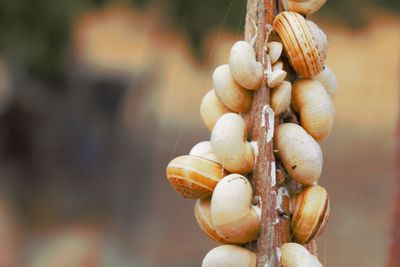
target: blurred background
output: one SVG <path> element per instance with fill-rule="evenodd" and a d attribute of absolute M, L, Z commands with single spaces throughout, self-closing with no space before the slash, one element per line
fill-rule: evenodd
<path fill-rule="evenodd" d="M 184 267 L 199 266 L 205 253 L 217 245 L 201 233 L 193 215 L 193 201 L 181 199 L 169 185 L 165 176 L 165 167 L 173 157 L 187 153 L 195 143 L 209 139 L 209 134 L 199 116 L 199 105 L 202 97 L 211 87 L 211 73 L 215 67 L 226 62 L 231 45 L 243 37 L 246 0 L 144 0 L 138 1 L 1 0 L 0 5 L 0 267 Z M 395 183 L 395 129 L 398 121 L 400 38 L 399 2 L 395 0 L 328 0 L 327 4 L 311 18 L 325 30 L 330 40 L 327 63 L 337 75 L 339 87 L 335 100 L 336 112 L 335 126 L 330 138 L 322 142 L 325 163 L 321 184 L 327 188 L 331 198 L 332 211 L 327 231 L 319 240 L 319 258 L 327 266 L 377 267 L 386 265 L 391 228 L 391 214 Z"/>

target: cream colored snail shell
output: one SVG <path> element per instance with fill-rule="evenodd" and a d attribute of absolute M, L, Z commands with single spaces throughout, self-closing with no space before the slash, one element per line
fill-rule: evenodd
<path fill-rule="evenodd" d="M 282 43 L 274 41 L 272 42 L 267 43 L 267 52 L 270 58 L 272 64 L 276 63 L 279 59 L 281 55 L 283 48 L 283 47 Z"/>
<path fill-rule="evenodd" d="M 283 68 L 284 66 L 282 61 L 279 61 L 275 62 L 272 66 L 272 71 L 279 70 L 283 70 Z"/>
<path fill-rule="evenodd" d="M 202 141 L 193 146 L 189 153 L 189 155 L 201 157 L 215 162 L 218 163 L 220 163 L 212 151 L 211 144 L 211 142 L 209 141 Z"/>
<path fill-rule="evenodd" d="M 284 123 L 275 127 L 274 140 L 274 148 L 277 152 L 277 155 L 280 159 L 290 177 L 301 184 L 311 185 L 317 181 L 321 175 L 322 171 L 323 156 L 319 145 L 303 128 L 296 124 L 292 123 Z"/>
<path fill-rule="evenodd" d="M 200 109 L 200 114 L 203 121 L 206 126 L 209 130 L 210 131 L 212 130 L 216 122 L 223 114 L 228 113 L 233 111 L 231 110 L 222 103 L 216 95 L 214 90 L 210 90 L 203 98 L 201 102 Z"/>
<path fill-rule="evenodd" d="M 173 188 L 185 198 L 207 198 L 211 197 L 213 191 L 218 181 L 224 177 L 226 173 L 220 164 L 201 157 L 186 155 L 185 156 L 181 156 L 174 159 L 169 163 L 166 170 L 166 174 L 169 181 Z"/>
<path fill-rule="evenodd" d="M 281 256 L 280 261 L 280 266 L 283 267 L 323 267 L 316 257 L 309 252 L 306 248 L 299 244 L 295 243 L 285 243 L 280 249 Z"/>
<path fill-rule="evenodd" d="M 259 235 L 261 211 L 257 206 L 253 206 L 252 203 L 253 195 L 252 188 L 249 182 L 244 176 L 237 174 L 229 174 L 219 181 L 213 193 L 211 201 L 211 214 L 212 222 L 218 234 L 228 241 L 235 243 L 245 243 L 256 239 Z"/>
<path fill-rule="evenodd" d="M 271 106 L 274 111 L 276 116 L 278 116 L 289 108 L 291 101 L 291 93 L 292 87 L 290 82 L 284 81 L 280 84 L 280 85 L 272 89 L 271 96 Z"/>
<path fill-rule="evenodd" d="M 244 41 L 237 41 L 231 49 L 229 59 L 229 66 L 233 77 L 235 81 L 243 87 L 247 89 L 254 90 L 258 90 L 261 86 L 263 78 L 263 73 L 262 64 L 256 60 L 256 55 L 254 49 L 248 42 Z"/>
<path fill-rule="evenodd" d="M 243 88 L 233 79 L 229 65 L 225 64 L 220 66 L 216 68 L 213 74 L 213 87 L 217 96 L 221 101 L 224 105 L 233 111 L 243 113 L 249 111 L 251 107 L 252 101 L 252 92 Z"/>
<path fill-rule="evenodd" d="M 293 82 L 292 93 L 292 104 L 295 110 L 300 113 L 300 124 L 314 139 L 321 140 L 329 136 L 333 126 L 335 111 L 332 99 L 328 94 L 323 86 L 319 81 L 311 79 L 300 79 Z"/>
<path fill-rule="evenodd" d="M 194 208 L 194 212 L 197 223 L 204 233 L 206 233 L 209 238 L 220 243 L 233 243 L 226 240 L 221 236 L 219 235 L 215 229 L 214 225 L 212 224 L 211 213 L 211 199 L 197 199 Z"/>
<path fill-rule="evenodd" d="M 255 253 L 247 249 L 238 246 L 232 245 L 222 245 L 213 249 L 207 253 L 202 263 L 201 267 L 255 267 L 257 258 Z"/>
<path fill-rule="evenodd" d="M 290 62 L 296 72 L 305 77 L 310 78 L 318 74 L 322 71 L 327 53 L 328 41 L 326 35 L 312 22 L 307 20 L 299 13 L 285 11 L 278 14 L 273 21 L 273 27 L 274 29 L 280 37 Z"/>
<path fill-rule="evenodd" d="M 335 74 L 332 71 L 327 65 L 325 65 L 323 71 L 317 75 L 313 77 L 313 79 L 318 80 L 323 85 L 325 89 L 332 99 L 335 97 L 337 89 L 337 82 Z"/>
<path fill-rule="evenodd" d="M 328 221 L 330 210 L 329 200 L 327 192 L 324 188 L 318 185 L 313 185 L 304 188 L 299 194 L 294 197 L 294 205 L 291 210 L 293 210 L 291 222 L 292 232 L 296 241 L 302 244 L 308 243 L 312 240 L 320 235 L 324 230 Z"/>
<path fill-rule="evenodd" d="M 324 4 L 325 4 L 326 0 L 284 0 L 288 11 L 293 11 L 307 16 L 312 14 L 319 10 Z"/>
<path fill-rule="evenodd" d="M 277 69 L 267 74 L 267 84 L 269 88 L 273 88 L 278 86 L 283 82 L 286 77 L 287 74 L 286 71 L 285 71 L 281 69 Z"/>
<path fill-rule="evenodd" d="M 250 143 L 245 140 L 247 136 L 245 123 L 242 117 L 235 113 L 226 113 L 216 123 L 211 133 L 211 141 L 212 151 L 226 170 L 232 173 L 246 174 L 252 171 L 254 164 L 254 155 L 252 147 Z"/>

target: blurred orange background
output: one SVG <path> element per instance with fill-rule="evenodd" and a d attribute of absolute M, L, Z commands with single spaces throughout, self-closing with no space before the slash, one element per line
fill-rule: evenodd
<path fill-rule="evenodd" d="M 223 22 L 205 36 L 202 46 L 202 61 L 195 55 L 191 43 L 183 30 L 164 21 L 163 10 L 153 5 L 147 8 L 112 3 L 93 9 L 82 9 L 73 16 L 68 46 L 63 56 L 66 73 L 61 80 L 44 78 L 25 68 L 12 53 L 3 53 L 0 68 L 0 148 L 0 189 L 0 266 L 11 267 L 23 266 L 32 267 L 163 266 L 198 266 L 206 252 L 217 245 L 201 233 L 193 215 L 193 201 L 183 199 L 172 190 L 165 176 L 165 168 L 171 158 L 187 153 L 195 143 L 209 139 L 209 133 L 201 121 L 199 107 L 202 96 L 212 87 L 211 76 L 214 67 L 227 62 L 229 50 L 234 42 L 243 38 L 243 21 L 238 21 L 237 31 L 225 30 Z M 331 136 L 321 143 L 324 156 L 324 170 L 320 183 L 328 190 L 331 200 L 331 215 L 327 230 L 319 240 L 319 257 L 324 266 L 364 267 L 385 265 L 391 232 L 390 223 L 395 187 L 395 128 L 398 121 L 400 37 L 400 17 L 394 13 L 380 9 L 367 15 L 367 22 L 357 29 L 318 14 L 311 17 L 328 34 L 330 42 L 327 63 L 337 76 L 339 87 L 335 100 L 336 120 Z"/>

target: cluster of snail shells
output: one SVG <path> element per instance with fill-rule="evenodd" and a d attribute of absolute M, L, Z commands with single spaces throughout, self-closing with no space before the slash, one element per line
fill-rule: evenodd
<path fill-rule="evenodd" d="M 282 84 L 280 90 L 276 92 L 272 88 L 271 99 L 271 105 L 277 117 L 290 107 L 298 114 L 299 124 L 291 123 L 285 123 L 275 126 L 274 137 L 274 150 L 290 178 L 303 185 L 300 192 L 291 196 L 291 226 L 293 238 L 296 243 L 288 243 L 283 245 L 280 250 L 281 256 L 281 267 L 303 266 L 320 267 L 321 263 L 301 245 L 309 242 L 320 235 L 324 230 L 329 217 L 330 209 L 327 191 L 317 183 L 322 173 L 323 158 L 321 149 L 318 142 L 328 137 L 332 129 L 334 118 L 334 108 L 333 99 L 336 93 L 337 84 L 335 75 L 325 63 L 328 44 L 328 39 L 321 29 L 314 23 L 308 20 L 303 16 L 313 13 L 321 7 L 325 1 L 292 1 L 285 1 L 287 10 L 278 14 L 273 21 L 273 29 L 282 42 L 284 51 L 289 63 L 300 77 L 291 84 Z"/>
<path fill-rule="evenodd" d="M 222 245 L 210 251 L 205 257 L 202 264 L 203 267 L 220 266 L 256 266 L 256 257 L 255 253 L 240 246 L 240 245 L 257 239 L 259 234 L 261 211 L 259 207 L 252 205 L 253 197 L 253 189 L 248 179 L 244 176 L 253 170 L 256 157 L 255 151 L 252 144 L 247 141 L 247 131 L 245 123 L 240 114 L 250 111 L 253 98 L 253 91 L 258 90 L 261 86 L 264 76 L 262 64 L 256 61 L 255 51 L 251 45 L 244 41 L 238 41 L 232 47 L 229 59 L 229 64 L 222 65 L 216 68 L 213 74 L 213 89 L 206 93 L 201 102 L 200 113 L 205 125 L 211 132 L 210 141 L 203 141 L 194 146 L 188 154 L 174 159 L 167 166 L 167 178 L 174 189 L 184 197 L 195 199 L 194 211 L 195 217 L 200 227 L 209 237 Z M 278 59 L 282 49 L 282 44 L 280 48 Z"/>
<path fill-rule="evenodd" d="M 292 197 L 292 212 L 291 227 L 295 243 L 288 243 L 281 247 L 281 264 L 286 267 L 297 266 L 323 266 L 301 244 L 308 243 L 323 232 L 329 216 L 329 199 L 325 189 L 316 184 L 322 172 L 322 153 L 318 141 L 327 137 L 332 129 L 334 110 L 332 99 L 336 92 L 336 80 L 332 72 L 324 63 L 327 47 L 327 39 L 324 33 L 313 23 L 292 10 L 279 13 L 273 22 L 274 30 L 280 38 L 281 42 L 275 41 L 267 44 L 267 68 L 264 73 L 262 64 L 257 62 L 254 48 L 246 41 L 238 41 L 232 47 L 229 58 L 229 63 L 216 68 L 213 74 L 213 88 L 203 97 L 200 107 L 200 114 L 204 123 L 211 133 L 210 141 L 203 141 L 194 146 L 188 155 L 175 158 L 167 166 L 167 178 L 174 189 L 184 197 L 196 199 L 194 210 L 195 217 L 201 229 L 212 239 L 222 244 L 208 253 L 202 262 L 202 267 L 221 266 L 256 266 L 256 256 L 253 252 L 239 246 L 258 238 L 260 227 L 260 208 L 252 205 L 253 193 L 251 185 L 244 175 L 252 172 L 258 152 L 247 139 L 247 131 L 245 123 L 240 114 L 248 112 L 252 106 L 253 92 L 259 89 L 265 78 L 271 90 L 271 106 L 277 117 L 292 107 L 299 115 L 301 124 L 285 123 L 276 126 L 274 132 L 274 149 L 290 178 L 303 185 L 303 189 Z M 310 14 L 320 7 L 315 1 L 287 1 L 287 6 L 303 14 Z M 280 57 L 284 51 L 292 67 L 303 77 L 291 83 L 285 80 L 287 75 Z"/>

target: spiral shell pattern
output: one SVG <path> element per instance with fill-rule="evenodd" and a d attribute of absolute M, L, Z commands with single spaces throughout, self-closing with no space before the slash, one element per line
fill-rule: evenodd
<path fill-rule="evenodd" d="M 298 13 L 285 11 L 277 15 L 274 20 L 273 25 L 274 29 L 280 37 L 290 62 L 296 72 L 305 77 L 310 78 L 320 73 L 323 69 L 327 51 L 328 43 L 327 37 L 319 27 L 315 23 L 308 21 Z"/>

